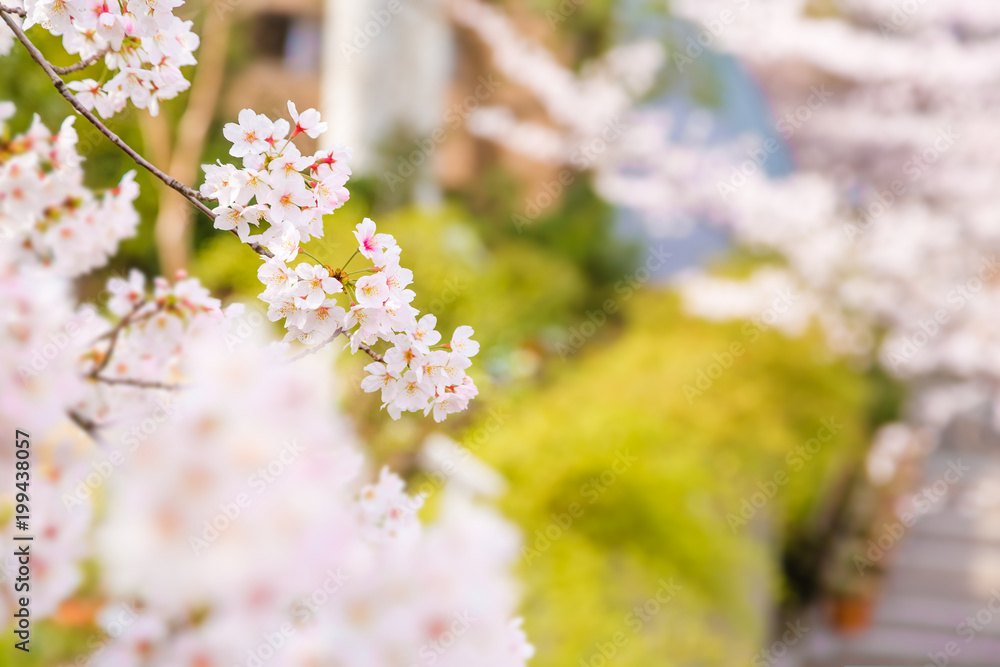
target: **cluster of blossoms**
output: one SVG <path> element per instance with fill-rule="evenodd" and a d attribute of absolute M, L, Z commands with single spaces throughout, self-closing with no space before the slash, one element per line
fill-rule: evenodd
<path fill-rule="evenodd" d="M 380 390 L 384 406 L 395 420 L 405 411 L 432 413 L 435 421 L 443 421 L 448 414 L 464 410 L 479 391 L 466 371 L 479 348 L 469 326 L 458 327 L 449 342 L 442 344 L 433 314 L 419 317 L 419 311 L 410 305 L 416 294 L 409 288 L 414 274 L 400 265 L 401 250 L 391 235 L 377 232 L 375 223 L 367 218 L 356 226 L 357 251 L 339 268 L 304 261 L 295 264 L 306 241 L 324 236 L 323 217 L 339 208 L 350 197 L 345 185 L 351 172 L 347 164 L 352 152 L 342 146 L 303 156 L 292 141 L 302 133 L 316 139 L 327 127 L 313 108 L 300 114 L 290 102 L 291 122 L 271 119 L 246 108 L 239 115 L 239 122 L 226 125 L 223 133 L 233 143 L 229 154 L 242 159 L 242 170 L 230 164 L 205 165 L 206 179 L 200 192 L 217 200 L 215 228 L 236 232 L 242 241 L 258 243 L 270 252 L 257 272 L 266 289 L 259 296 L 267 304 L 270 321 L 283 320 L 287 330 L 286 341 L 297 340 L 308 345 L 319 344 L 342 333 L 349 336 L 352 352 L 381 340 L 391 344 L 383 360 L 370 364 L 363 388 L 370 392 Z M 347 273 L 346 267 L 357 254 L 371 263 L 368 267 Z M 267 223 L 260 234 L 251 234 L 251 226 L 257 227 Z"/>
<path fill-rule="evenodd" d="M 279 262 L 292 261 L 298 254 L 300 245 L 311 238 L 323 236 L 323 215 L 332 213 L 350 198 L 345 185 L 351 173 L 347 162 L 351 156 L 350 149 L 340 146 L 303 156 L 292 140 L 303 134 L 315 139 L 328 128 L 313 108 L 299 114 L 294 104 L 289 102 L 288 107 L 294 126 L 284 119 L 274 121 L 247 108 L 240 112 L 237 123 L 229 123 L 224 128 L 224 135 L 232 144 L 229 154 L 242 160 L 242 170 L 231 164 L 203 165 L 207 180 L 200 188 L 202 194 L 217 200 L 215 228 L 228 231 L 235 230 L 242 241 L 255 241 L 267 248 Z M 251 235 L 250 226 L 258 226 L 265 221 L 268 227 L 261 234 Z"/>
<path fill-rule="evenodd" d="M 34 554 L 33 613 L 39 620 L 91 605 L 80 593 L 84 562 L 98 565 L 101 608 L 95 619 L 110 635 L 91 657 L 109 665 L 253 664 L 281 651 L 281 664 L 424 664 L 522 667 L 533 652 L 513 615 L 518 597 L 509 571 L 518 554 L 518 533 L 463 486 L 447 485 L 435 522 L 424 527 L 418 516 L 423 497 L 408 495 L 403 480 L 385 469 L 372 484 L 348 420 L 330 412 L 335 382 L 327 364 L 287 364 L 286 342 L 263 346 L 250 335 L 232 336 L 244 315 L 239 303 L 225 308 L 196 280 L 182 276 L 172 283 L 158 277 L 150 286 L 138 270 L 109 280 L 102 296 L 106 314 L 89 305 L 74 306 L 70 285 L 78 267 L 36 261 L 22 243 L 0 245 L 0 294 L 8 305 L 0 322 L 0 359 L 11 389 L 0 400 L 0 426 L 31 429 L 37 464 L 32 480 L 32 526 L 47 537 Z M 411 330 L 428 357 L 475 354 L 466 329 L 457 331 L 449 352 L 430 349 L 439 339 L 426 317 Z M 357 231 L 364 254 L 382 267 L 399 251 L 367 224 Z M 12 492 L 0 493 L 0 536 L 14 535 Z M 443 371 L 400 352 L 406 372 L 438 377 Z M 16 558 L 0 557 L 0 578 L 15 574 Z M 386 361 L 397 373 L 403 370 L 391 349 Z M 348 288 L 370 296 L 361 278 Z M 0 456 L 13 466 L 13 448 Z M 14 613 L 6 597 L 0 603 L 5 613 Z"/>
<path fill-rule="evenodd" d="M 93 343 L 80 353 L 80 369 L 89 382 L 89 389 L 72 407 L 76 414 L 99 426 L 119 419 L 119 413 L 145 407 L 155 398 L 147 389 L 177 388 L 183 373 L 181 365 L 188 351 L 188 339 L 207 327 L 213 327 L 243 311 L 240 303 L 224 308 L 197 280 L 180 274 L 173 284 L 161 277 L 154 279 L 151 293 L 147 292 L 145 276 L 134 268 L 127 277 L 114 277 L 109 280 L 105 292 L 107 309 L 116 322 L 100 316 L 93 318 L 85 332 Z"/>
<path fill-rule="evenodd" d="M 69 88 L 76 92 L 78 100 L 89 109 L 95 109 L 102 117 L 109 117 L 122 110 L 129 100 L 137 107 L 157 115 L 160 101 L 172 99 L 189 87 L 180 68 L 197 63 L 193 54 L 199 44 L 199 37 L 191 31 L 192 23 L 174 16 L 173 9 L 183 4 L 180 0 L 125 0 L 121 2 L 94 2 L 87 0 L 22 0 L 15 0 L 7 5 L 26 12 L 22 27 L 26 30 L 36 24 L 62 39 L 66 52 L 80 55 L 82 61 L 96 60 L 103 56 L 105 65 L 116 74 L 103 83 L 89 79 L 69 83 Z M 3 26 L 6 35 L 0 35 L 0 55 L 10 38 L 9 30 Z"/>
<path fill-rule="evenodd" d="M 51 426 L 52 457 L 36 457 L 31 472 L 31 527 L 46 538 L 32 546 L 32 612 L 46 618 L 56 611 L 60 603 L 75 591 L 83 578 L 79 564 L 86 555 L 86 539 L 92 517 L 91 506 L 81 507 L 78 514 L 69 516 L 60 500 L 60 494 L 68 484 L 90 471 L 66 445 L 65 430 L 54 425 L 65 424 L 67 403 L 80 398 L 84 391 L 76 360 L 84 339 L 80 334 L 96 316 L 91 308 L 74 308 L 69 281 L 48 267 L 25 261 L 22 253 L 10 243 L 0 244 L 0 301 L 5 305 L 0 315 L 0 409 L 0 424 L 12 433 L 38 425 Z M 16 533 L 14 519 L 16 488 L 12 485 L 0 494 L 0 539 L 12 540 Z M 0 557 L 0 581 L 10 590 L 19 564 L 12 550 Z M 12 446 L 0 448 L 0 466 L 14 476 L 17 450 Z M 0 595 L 0 612 L 9 617 L 14 613 L 12 595 Z"/>
<path fill-rule="evenodd" d="M 366 664 L 378 667 L 405 664 L 523 666 L 533 652 L 513 615 L 518 596 L 509 570 L 518 557 L 518 533 L 463 485 L 447 483 L 435 520 L 424 527 L 417 514 L 423 498 L 407 494 L 403 480 L 384 469 L 373 483 L 348 420 L 332 412 L 335 382 L 327 364 L 286 364 L 284 344 L 261 345 L 250 336 L 234 347 L 230 336 L 243 315 L 238 305 L 221 310 L 195 281 L 156 282 L 150 295 L 139 273 L 108 282 L 108 318 L 91 315 L 47 367 L 36 370 L 32 380 L 51 379 L 41 400 L 31 401 L 31 387 L 18 387 L 0 400 L 0 425 L 10 429 L 33 425 L 32 528 L 47 537 L 33 550 L 32 613 L 37 620 L 89 604 L 79 591 L 85 561 L 98 565 L 98 622 L 109 634 L 89 657 L 104 665 L 257 664 L 279 654 L 281 665 Z M 0 293 L 14 305 L 0 329 L 0 355 L 11 368 L 28 363 L 33 351 L 73 314 L 68 279 L 45 268 L 2 262 Z M 91 375 L 106 353 L 112 357 L 98 379 L 124 363 L 121 379 L 167 377 L 173 384 L 105 384 Z M 0 536 L 13 535 L 13 492 L 0 493 Z M 93 422 L 102 443 L 98 448 L 66 419 L 70 410 Z M 16 574 L 16 558 L 0 557 L 3 578 Z M 113 400 L 115 409 L 99 414 L 85 411 Z M 13 468 L 13 447 L 0 455 Z M 0 610 L 14 613 L 6 596 Z"/>
<path fill-rule="evenodd" d="M 464 410 L 479 391 L 465 370 L 471 366 L 470 358 L 479 352 L 479 344 L 471 339 L 474 330 L 467 326 L 457 327 L 449 343 L 440 344 L 442 336 L 436 329 L 436 316 L 429 314 L 416 319 L 420 312 L 408 304 L 414 297 L 412 290 L 406 289 L 412 278 L 412 272 L 399 266 L 399 249 L 391 235 L 376 233 L 374 223 L 366 218 L 355 230 L 360 254 L 373 262 L 372 271 L 345 286 L 352 291 L 351 308 L 344 316 L 342 328 L 352 332 L 350 345 L 355 351 L 360 343 L 370 344 L 379 339 L 392 343 L 382 362 L 371 363 L 365 368 L 369 375 L 361 383 L 366 392 L 381 391 L 381 398 L 389 414 L 397 420 L 404 411 L 423 411 L 425 415 L 432 411 L 435 421 L 443 421 L 448 414 Z"/>
<path fill-rule="evenodd" d="M 470 338 L 473 332 L 470 326 L 461 326 L 456 329 L 450 342 L 437 349 L 430 348 L 442 338 L 434 328 L 437 319 L 432 315 L 425 315 L 411 328 L 407 328 L 392 337 L 393 347 L 387 351 L 384 362 L 374 362 L 364 368 L 369 374 L 362 382 L 362 388 L 367 392 L 380 391 L 383 404 L 390 416 L 397 420 L 404 411 L 423 411 L 425 415 L 432 411 L 435 421 L 443 421 L 447 415 L 466 409 L 470 400 L 478 394 L 478 389 L 465 371 L 471 364 L 470 358 L 478 352 L 479 344 Z"/>
<path fill-rule="evenodd" d="M 51 133 L 36 115 L 28 132 L 12 136 L 5 124 L 15 110 L 9 102 L 0 102 L 0 240 L 20 244 L 25 254 L 65 275 L 79 275 L 104 264 L 117 250 L 119 242 L 135 233 L 139 219 L 132 204 L 138 194 L 133 172 L 127 173 L 118 186 L 98 196 L 83 185 L 82 159 L 76 151 L 78 137 L 73 125 L 74 118 L 67 118 L 57 133 Z"/>

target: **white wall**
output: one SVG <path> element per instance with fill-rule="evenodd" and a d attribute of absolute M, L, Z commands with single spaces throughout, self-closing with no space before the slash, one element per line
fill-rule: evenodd
<path fill-rule="evenodd" d="M 445 97 L 452 74 L 453 48 L 452 30 L 442 0 L 326 0 L 323 31 L 322 95 L 324 116 L 331 124 L 330 141 L 340 141 L 354 148 L 355 159 L 352 165 L 356 173 L 371 173 L 377 148 L 388 133 L 398 126 L 408 127 L 418 138 L 443 125 Z M 386 156 L 394 166 L 397 156 Z"/>

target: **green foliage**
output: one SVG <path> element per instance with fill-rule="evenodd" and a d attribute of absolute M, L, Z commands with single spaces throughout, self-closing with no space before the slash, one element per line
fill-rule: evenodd
<path fill-rule="evenodd" d="M 4 629 L 5 640 L 0 648 L 0 667 L 50 667 L 54 665 L 72 665 L 76 659 L 85 656 L 101 647 L 109 640 L 98 629 L 76 628 L 68 628 L 49 621 L 33 621 L 29 646 L 30 651 L 26 653 L 14 648 L 14 642 L 19 641 L 13 634 L 13 628 L 9 626 Z"/>
<path fill-rule="evenodd" d="M 194 255 L 190 273 L 200 279 L 215 295 L 227 301 L 256 301 L 259 293 L 264 290 L 256 274 L 261 262 L 254 251 L 239 242 L 233 234 L 217 233 L 201 241 Z M 256 302 L 262 309 L 267 307 L 263 302 Z"/>
<path fill-rule="evenodd" d="M 468 215 L 454 208 L 434 210 L 405 209 L 380 219 L 380 229 L 394 235 L 405 250 L 403 264 L 414 271 L 415 307 L 438 317 L 440 330 L 447 333 L 462 324 L 470 324 L 478 333 L 477 339 L 488 348 L 516 345 L 546 326 L 557 325 L 568 320 L 584 300 L 586 281 L 578 267 L 542 246 L 518 239 L 505 239 L 488 249 L 474 230 Z"/>
<path fill-rule="evenodd" d="M 531 12 L 544 19 L 552 30 L 558 30 L 561 34 L 572 38 L 574 48 L 578 59 L 586 59 L 599 55 L 611 46 L 613 34 L 611 29 L 616 7 L 614 0 L 530 0 L 528 6 Z"/>
<path fill-rule="evenodd" d="M 873 385 L 841 363 L 828 359 L 817 335 L 792 342 L 771 332 L 748 335 L 741 325 L 720 325 L 685 319 L 672 297 L 658 292 L 638 295 L 628 309 L 625 331 L 612 345 L 587 349 L 545 386 L 509 400 L 501 412 L 509 417 L 485 442 L 467 444 L 506 474 L 512 490 L 503 505 L 525 531 L 526 543 L 521 564 L 527 587 L 526 628 L 539 647 L 538 665 L 576 667 L 621 631 L 626 639 L 615 665 L 738 664 L 748 662 L 764 631 L 773 601 L 783 588 L 776 554 L 823 507 L 837 478 L 857 462 L 867 440 L 874 397 Z M 824 418 L 841 425 L 832 439 L 796 468 L 785 457 L 818 435 Z M 648 602 L 669 578 L 684 588 L 649 621 L 640 623 L 633 609 Z M 700 396 L 684 392 L 736 342 L 744 349 Z M 781 470 L 788 476 L 775 495 L 743 523 L 741 506 Z M 627 469 L 615 471 L 614 460 L 625 453 L 637 459 Z M 578 516 L 563 527 L 575 504 Z"/>

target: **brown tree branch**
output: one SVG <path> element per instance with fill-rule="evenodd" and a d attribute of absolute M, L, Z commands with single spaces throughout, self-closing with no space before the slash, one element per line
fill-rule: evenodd
<path fill-rule="evenodd" d="M 111 49 L 108 47 L 90 57 L 72 65 L 64 67 L 52 66 L 53 71 L 60 75 L 64 75 L 76 72 L 84 69 L 94 64 L 104 57 Z"/>
<path fill-rule="evenodd" d="M 129 313 L 122 317 L 120 321 L 109 331 L 102 335 L 98 340 L 102 339 L 106 337 L 110 339 L 108 350 L 99 363 L 88 375 L 93 378 L 97 378 L 98 374 L 108 365 L 112 357 L 117 341 L 118 337 L 124 328 L 129 325 L 133 316 L 148 302 L 144 299 L 136 304 Z"/>
<path fill-rule="evenodd" d="M 341 335 L 346 336 L 350 341 L 350 334 L 347 330 L 339 329 L 332 334 L 332 335 L 322 342 L 298 354 L 290 359 L 289 363 L 295 362 L 302 358 L 316 353 L 323 348 L 330 344 L 334 340 Z M 358 347 L 377 362 L 384 362 L 384 358 L 369 346 L 361 342 Z"/>
<path fill-rule="evenodd" d="M 95 375 L 90 377 L 95 381 L 113 385 L 124 385 L 147 389 L 157 389 L 175 391 L 184 388 L 184 385 L 130 378 L 115 378 L 104 376 Z"/>
<path fill-rule="evenodd" d="M 374 351 L 371 347 L 361 342 L 358 347 L 376 361 L 381 363 L 385 362 L 383 356 Z M 344 330 L 343 334 L 349 338 L 350 338 L 350 334 Z"/>
<path fill-rule="evenodd" d="M 23 18 L 26 18 L 26 12 L 24 9 L 20 9 L 11 7 L 7 7 L 3 5 L 0 5 L 0 12 L 4 12 L 17 15 Z"/>
<path fill-rule="evenodd" d="M 74 423 L 92 439 L 100 445 L 107 445 L 99 432 L 101 425 L 91 420 L 74 410 L 69 410 L 67 414 L 70 420 Z"/>

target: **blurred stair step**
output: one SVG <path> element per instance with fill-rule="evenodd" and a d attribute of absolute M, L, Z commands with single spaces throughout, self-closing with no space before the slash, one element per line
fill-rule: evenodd
<path fill-rule="evenodd" d="M 952 632 L 930 632 L 922 628 L 877 626 L 857 638 L 844 640 L 841 644 L 842 649 L 834 655 L 810 658 L 807 662 L 810 667 L 822 665 L 838 665 L 842 667 L 853 665 L 909 665 L 920 667 L 931 663 L 931 655 L 947 657 L 949 667 L 995 665 L 1000 663 L 1000 638 L 978 635 L 969 642 Z M 957 651 L 957 655 L 949 656 L 945 653 L 949 644 L 953 644 L 953 652 Z"/>
<path fill-rule="evenodd" d="M 913 491 L 919 493 L 925 489 L 932 488 L 936 483 L 941 482 L 950 487 L 964 487 L 982 480 L 1000 479 L 1000 461 L 994 456 L 960 454 L 950 453 L 937 453 L 928 459 L 925 464 L 923 474 L 923 479 Z M 956 480 L 955 474 L 960 475 Z"/>
<path fill-rule="evenodd" d="M 940 541 L 975 542 L 1000 547 L 1000 511 L 977 515 L 962 513 L 950 509 L 942 512 L 925 514 L 908 530 L 910 536 Z"/>
<path fill-rule="evenodd" d="M 991 591 L 994 586 L 1000 586 L 1000 582 L 978 581 L 974 579 L 972 573 L 958 570 L 946 571 L 936 568 L 917 567 L 896 561 L 893 566 L 883 594 L 883 598 L 898 595 L 912 595 L 964 601 L 987 601 L 992 595 Z M 997 662 L 1000 664 L 1000 655 Z"/>
<path fill-rule="evenodd" d="M 1000 548 L 976 542 L 941 541 L 914 538 L 894 549 L 892 558 L 897 566 L 922 568 L 931 571 L 939 571 L 943 574 L 967 572 L 972 567 L 991 574 L 995 573 L 1000 585 Z"/>
<path fill-rule="evenodd" d="M 1000 613 L 992 613 L 981 600 L 962 600 L 898 594 L 883 598 L 876 611 L 874 622 L 878 627 L 898 627 L 903 626 L 945 633 L 956 633 L 960 625 L 966 622 L 970 616 L 981 629 L 982 636 L 1000 637 Z M 994 603 L 994 607 L 1000 612 L 1000 595 Z M 976 621 L 977 613 L 984 622 Z"/>

